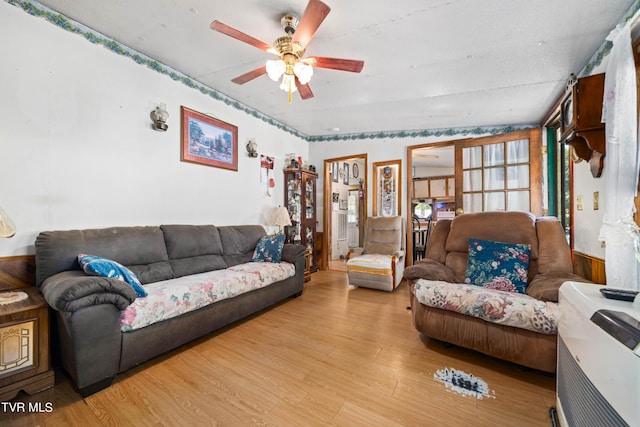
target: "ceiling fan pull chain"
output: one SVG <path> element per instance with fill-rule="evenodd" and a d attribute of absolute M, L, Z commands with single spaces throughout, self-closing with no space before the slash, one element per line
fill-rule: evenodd
<path fill-rule="evenodd" d="M 292 104 L 292 80 L 294 79 L 289 79 L 289 83 L 288 98 L 288 103 L 291 104 Z"/>

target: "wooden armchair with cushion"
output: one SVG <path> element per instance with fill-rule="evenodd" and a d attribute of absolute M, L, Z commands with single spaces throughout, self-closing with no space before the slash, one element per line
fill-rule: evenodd
<path fill-rule="evenodd" d="M 365 226 L 363 247 L 352 249 L 347 256 L 347 268 L 349 284 L 353 286 L 364 287 L 389 291 L 393 291 L 400 283 L 403 277 L 406 248 L 406 227 L 404 218 L 397 216 L 393 217 L 371 217 L 367 219 Z"/>
<path fill-rule="evenodd" d="M 542 371 L 555 372 L 556 363 L 558 307 L 558 288 L 566 281 L 586 281 L 573 273 L 571 254 L 563 229 L 558 219 L 551 217 L 538 218 L 527 212 L 481 212 L 461 215 L 452 220 L 438 220 L 430 235 L 425 258 L 405 269 L 404 277 L 411 281 L 410 295 L 414 327 L 424 335 Z"/>

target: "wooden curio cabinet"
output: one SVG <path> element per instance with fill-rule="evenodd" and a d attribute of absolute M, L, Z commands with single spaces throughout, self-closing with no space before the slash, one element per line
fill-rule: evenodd
<path fill-rule="evenodd" d="M 318 271 L 318 261 L 315 256 L 316 236 L 316 189 L 317 173 L 305 169 L 295 168 L 284 169 L 285 181 L 285 190 L 284 201 L 289 213 L 292 225 L 285 227 L 286 243 L 298 243 L 304 245 L 310 254 L 308 269 L 312 272 Z"/>

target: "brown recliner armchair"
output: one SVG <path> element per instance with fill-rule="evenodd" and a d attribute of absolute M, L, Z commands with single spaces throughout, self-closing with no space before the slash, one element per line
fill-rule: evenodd
<path fill-rule="evenodd" d="M 461 215 L 452 220 L 439 220 L 431 233 L 425 258 L 405 269 L 404 277 L 411 281 L 411 291 L 410 295 L 414 327 L 424 335 L 542 371 L 555 372 L 556 366 L 557 334 L 548 334 L 492 322 L 476 317 L 421 303 L 416 297 L 416 283 L 422 279 L 460 284 L 464 282 L 468 259 L 469 238 L 509 243 L 530 244 L 527 295 L 541 301 L 557 303 L 559 287 L 566 281 L 587 281 L 573 273 L 571 254 L 563 229 L 558 219 L 551 217 L 537 217 L 527 212 L 481 212 Z"/>

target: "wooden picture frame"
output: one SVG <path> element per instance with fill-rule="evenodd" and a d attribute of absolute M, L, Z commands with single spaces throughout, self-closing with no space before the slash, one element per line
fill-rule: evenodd
<path fill-rule="evenodd" d="M 181 139 L 181 161 L 216 167 L 236 171 L 238 167 L 238 127 L 182 106 L 181 107 L 182 126 Z"/>
<path fill-rule="evenodd" d="M 350 168 L 349 164 L 345 162 L 344 164 L 343 162 L 343 184 L 345 185 L 349 185 L 350 181 Z"/>
<path fill-rule="evenodd" d="M 387 217 L 394 216 L 401 216 L 401 179 L 402 173 L 401 164 L 401 160 L 394 160 L 390 161 L 380 162 L 373 163 L 374 183 L 373 212 L 375 216 L 383 216 Z"/>
<path fill-rule="evenodd" d="M 337 183 L 340 180 L 338 179 L 339 173 L 339 165 L 337 162 L 333 162 L 332 165 L 332 180 Z"/>

